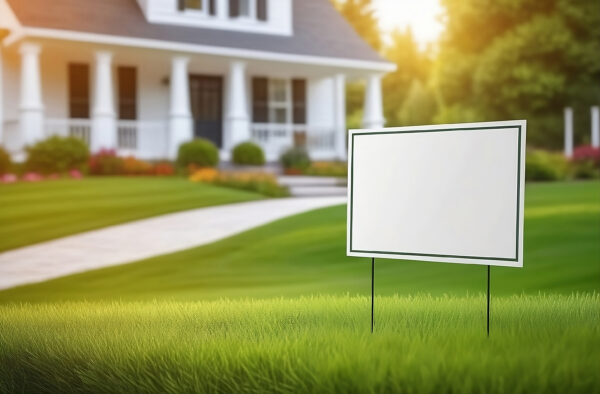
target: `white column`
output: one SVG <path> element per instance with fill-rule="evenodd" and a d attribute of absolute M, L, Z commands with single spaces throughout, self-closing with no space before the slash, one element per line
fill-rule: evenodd
<path fill-rule="evenodd" d="M 168 157 L 175 160 L 180 145 L 193 139 L 193 133 L 190 100 L 189 80 L 188 69 L 189 58 L 182 56 L 176 56 L 172 58 L 172 63 L 170 81 L 170 102 L 169 125 L 169 138 Z"/>
<path fill-rule="evenodd" d="M 92 151 L 97 151 L 103 148 L 114 149 L 117 147 L 117 134 L 116 119 L 114 105 L 114 100 L 112 70 L 112 53 L 104 51 L 100 51 L 95 54 L 94 96 L 93 107 L 92 113 L 90 145 Z"/>
<path fill-rule="evenodd" d="M 246 63 L 239 61 L 231 61 L 229 71 L 227 89 L 227 97 L 228 109 L 226 118 L 228 127 L 228 133 L 225 146 L 228 151 L 236 145 L 242 142 L 248 141 L 251 137 L 246 87 L 246 77 L 245 73 L 246 67 Z"/>
<path fill-rule="evenodd" d="M 571 107 L 565 107 L 564 112 L 564 155 L 567 157 L 572 157 L 573 151 L 573 111 Z"/>
<path fill-rule="evenodd" d="M 383 128 L 385 121 L 383 113 L 382 92 L 381 80 L 382 76 L 379 74 L 372 74 L 368 76 L 365 95 L 363 122 L 363 127 L 368 128 Z"/>
<path fill-rule="evenodd" d="M 229 1 L 227 0 L 216 0 L 216 6 L 217 6 L 216 10 L 217 18 L 222 19 L 220 20 L 225 20 L 229 18 Z"/>
<path fill-rule="evenodd" d="M 334 76 L 334 113 L 335 129 L 334 146 L 336 158 L 340 160 L 346 160 L 347 156 L 346 139 L 347 132 L 346 129 L 346 103 L 345 90 L 346 78 L 344 74 L 338 74 Z"/>
<path fill-rule="evenodd" d="M 591 122 L 592 126 L 591 131 L 591 145 L 596 148 L 600 147 L 600 106 L 592 106 L 591 109 Z"/>
<path fill-rule="evenodd" d="M 39 59 L 40 49 L 39 45 L 30 43 L 26 43 L 20 46 L 21 62 L 21 81 L 20 104 L 20 129 L 22 136 L 22 140 L 23 145 L 30 145 L 44 138 L 43 121 L 43 109 L 41 87 L 41 80 Z"/>

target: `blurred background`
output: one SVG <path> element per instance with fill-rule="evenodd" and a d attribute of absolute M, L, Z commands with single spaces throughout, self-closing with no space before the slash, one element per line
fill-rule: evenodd
<path fill-rule="evenodd" d="M 497 294 L 598 292 L 600 285 L 600 9 L 599 1 L 537 0 L 429 0 L 420 2 L 383 0 L 217 0 L 108 0 L 93 10 L 83 1 L 0 0 L 0 92 L 0 288 L 0 301 L 38 301 L 80 299 L 185 299 L 290 296 L 309 294 L 367 294 L 370 288 L 368 260 L 345 257 L 346 131 L 351 128 L 526 119 L 528 149 L 526 166 L 525 269 L 493 269 Z M 380 294 L 470 294 L 484 291 L 485 267 L 389 261 L 378 264 Z"/>

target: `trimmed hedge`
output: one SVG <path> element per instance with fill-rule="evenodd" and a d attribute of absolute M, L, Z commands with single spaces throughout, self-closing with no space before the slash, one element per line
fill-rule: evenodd
<path fill-rule="evenodd" d="M 217 148 L 210 140 L 200 138 L 189 142 L 181 144 L 178 151 L 177 163 L 184 168 L 191 166 L 202 167 L 215 167 L 219 162 L 219 153 Z"/>
<path fill-rule="evenodd" d="M 72 137 L 65 137 L 53 136 L 27 148 L 28 156 L 25 165 L 26 171 L 36 172 L 44 174 L 59 173 L 63 173 L 73 169 L 82 169 L 85 165 L 89 157 L 89 150 L 86 144 L 82 140 Z"/>
<path fill-rule="evenodd" d="M 280 159 L 281 163 L 285 169 L 290 169 L 294 170 L 303 171 L 307 169 L 311 164 L 311 160 L 306 150 L 298 147 L 295 147 L 290 149 L 283 153 Z"/>
<path fill-rule="evenodd" d="M 244 165 L 265 165 L 265 156 L 262 148 L 258 145 L 252 142 L 245 142 L 237 145 L 233 150 L 232 155 L 232 159 L 235 164 Z"/>

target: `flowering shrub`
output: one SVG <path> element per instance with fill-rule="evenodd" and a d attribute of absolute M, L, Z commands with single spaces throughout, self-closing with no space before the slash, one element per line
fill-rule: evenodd
<path fill-rule="evenodd" d="M 81 172 L 82 171 L 76 170 L 70 170 L 69 173 L 68 172 L 70 178 L 75 179 L 81 179 L 83 176 Z"/>
<path fill-rule="evenodd" d="M 130 156 L 123 159 L 123 173 L 127 175 L 149 175 L 153 174 L 153 168 L 152 164 L 136 158 L 132 156 Z"/>
<path fill-rule="evenodd" d="M 159 162 L 154 165 L 153 169 L 153 173 L 154 175 L 163 176 L 170 176 L 175 174 L 175 169 L 172 164 L 171 164 L 167 162 Z"/>
<path fill-rule="evenodd" d="M 588 145 L 584 145 L 574 148 L 573 154 L 572 161 L 578 162 L 583 161 L 590 161 L 597 165 L 600 165 L 600 148 L 594 147 Z"/>
<path fill-rule="evenodd" d="M 34 172 L 28 172 L 23 175 L 22 180 L 26 182 L 36 182 L 40 181 L 44 179 L 42 175 L 39 174 Z"/>
<path fill-rule="evenodd" d="M 226 187 L 228 187 L 256 192 L 271 197 L 282 197 L 289 196 L 289 192 L 287 188 L 278 184 L 275 176 L 271 174 L 256 172 L 225 172 L 219 171 L 213 168 L 204 168 L 193 172 L 189 179 L 194 182 L 201 182 Z"/>
<path fill-rule="evenodd" d="M 13 183 L 17 182 L 18 178 L 17 175 L 10 173 L 6 173 L 2 175 L 0 175 L 0 182 L 3 183 L 7 184 L 9 183 Z"/>
<path fill-rule="evenodd" d="M 111 149 L 102 149 L 97 153 L 92 155 L 89 160 L 88 165 L 90 174 L 95 175 L 118 175 L 123 173 L 124 164 L 123 159 L 117 156 L 115 150 Z"/>
<path fill-rule="evenodd" d="M 343 177 L 347 177 L 347 171 L 348 167 L 346 162 L 329 162 L 321 161 L 312 163 L 303 173 L 307 175 L 322 176 Z"/>
<path fill-rule="evenodd" d="M 571 160 L 571 170 L 573 178 L 582 179 L 591 179 L 600 177 L 600 148 L 596 148 L 591 146 L 579 146 L 574 151 Z"/>

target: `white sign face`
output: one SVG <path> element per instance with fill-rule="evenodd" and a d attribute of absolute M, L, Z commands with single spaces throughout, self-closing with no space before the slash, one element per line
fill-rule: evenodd
<path fill-rule="evenodd" d="M 349 134 L 347 256 L 353 256 L 521 267 L 523 263 L 523 219 L 526 121 L 493 122 L 377 129 L 373 130 L 351 130 Z"/>

